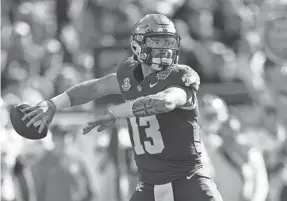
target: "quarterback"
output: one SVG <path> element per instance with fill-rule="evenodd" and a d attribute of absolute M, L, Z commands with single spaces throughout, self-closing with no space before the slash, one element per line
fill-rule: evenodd
<path fill-rule="evenodd" d="M 60 95 L 31 107 L 25 109 L 26 114 L 22 120 L 30 119 L 27 126 L 40 122 L 39 133 L 46 126 L 50 124 L 56 111 L 68 107 L 83 104 L 109 94 L 121 94 L 127 102 L 107 108 L 105 115 L 99 116 L 94 122 L 89 122 L 83 130 L 83 134 L 87 134 L 96 127 L 99 132 L 113 125 L 117 119 L 127 119 L 129 128 L 131 143 L 132 143 L 139 174 L 139 181 L 130 201 L 141 201 L 218 201 L 222 200 L 214 182 L 204 169 L 201 162 L 201 150 L 200 129 L 197 121 L 198 115 L 197 92 L 199 88 L 200 80 L 198 74 L 189 66 L 178 64 L 180 44 L 180 38 L 174 25 L 166 16 L 159 14 L 148 14 L 135 24 L 131 37 L 131 48 L 133 52 L 133 56 L 127 59 L 120 64 L 116 73 L 108 75 L 102 78 L 88 81 L 76 85 Z"/>

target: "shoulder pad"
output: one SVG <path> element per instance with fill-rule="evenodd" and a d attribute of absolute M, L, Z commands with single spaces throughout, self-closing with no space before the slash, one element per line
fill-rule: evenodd
<path fill-rule="evenodd" d="M 157 76 L 158 80 L 163 80 L 167 79 L 170 83 L 170 85 L 173 85 L 178 86 L 191 88 L 196 90 L 197 91 L 199 89 L 200 81 L 199 75 L 190 67 L 186 65 L 182 65 L 178 64 L 158 73 Z"/>
<path fill-rule="evenodd" d="M 131 57 L 129 57 L 120 64 L 117 70 L 117 77 L 118 83 L 122 83 L 121 82 L 125 77 L 129 77 L 133 76 L 133 70 L 136 65 L 137 65 L 137 61 L 136 61 Z"/>
<path fill-rule="evenodd" d="M 121 74 L 126 73 L 126 72 L 131 70 L 131 68 L 132 70 L 135 65 L 136 67 L 137 61 L 134 60 L 133 57 L 129 57 L 120 64 L 117 71 L 117 74 Z"/>

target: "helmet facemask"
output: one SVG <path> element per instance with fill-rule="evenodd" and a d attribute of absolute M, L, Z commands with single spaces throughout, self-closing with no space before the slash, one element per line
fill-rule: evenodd
<path fill-rule="evenodd" d="M 166 69 L 166 68 L 175 64 L 178 62 L 179 51 L 180 45 L 180 38 L 177 34 L 159 33 L 154 33 L 150 34 L 135 34 L 132 39 L 132 49 L 135 55 L 137 55 L 138 60 L 143 63 L 157 71 Z"/>

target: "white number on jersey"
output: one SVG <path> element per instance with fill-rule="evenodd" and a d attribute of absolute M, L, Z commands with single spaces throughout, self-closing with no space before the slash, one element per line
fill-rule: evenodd
<path fill-rule="evenodd" d="M 137 124 L 136 119 L 135 117 L 130 118 L 130 123 L 131 123 L 134 146 L 135 153 L 138 155 L 145 154 L 145 151 L 149 153 L 150 154 L 158 154 L 162 152 L 164 148 L 164 144 L 163 141 L 162 136 L 159 130 L 160 129 L 158 120 L 157 120 L 156 116 L 149 116 L 145 117 L 140 117 L 139 120 L 139 125 Z M 147 128 L 145 128 L 145 132 L 146 136 L 151 138 L 152 140 L 152 144 L 150 141 L 146 141 L 142 144 L 140 140 L 139 127 L 141 127 L 142 126 L 150 126 Z"/>

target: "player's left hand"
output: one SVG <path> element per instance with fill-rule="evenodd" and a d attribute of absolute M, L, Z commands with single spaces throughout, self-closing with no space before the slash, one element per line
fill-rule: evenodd
<path fill-rule="evenodd" d="M 102 116 L 99 117 L 96 121 L 88 122 L 86 127 L 83 128 L 83 132 L 84 136 L 86 134 L 96 127 L 99 126 L 97 130 L 99 132 L 100 132 L 108 128 L 113 126 L 116 121 L 116 119 L 110 112 L 106 112 L 106 114 Z"/>

